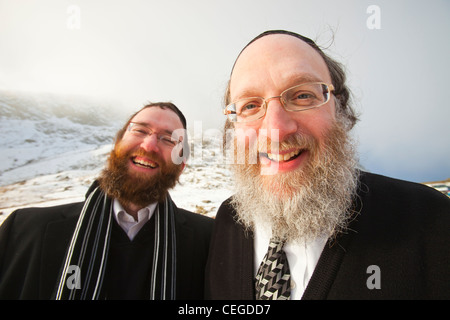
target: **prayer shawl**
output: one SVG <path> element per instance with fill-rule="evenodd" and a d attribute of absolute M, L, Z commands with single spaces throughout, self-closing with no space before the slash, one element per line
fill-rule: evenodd
<path fill-rule="evenodd" d="M 113 219 L 112 199 L 106 196 L 100 188 L 96 187 L 89 195 L 84 205 L 67 251 L 56 291 L 56 300 L 82 300 L 89 299 L 96 300 L 105 298 L 104 278 L 108 260 L 108 253 Z M 150 281 L 150 300 L 175 300 L 176 270 L 176 241 L 173 202 L 168 194 L 165 200 L 157 205 L 154 215 L 155 221 L 155 242 Z"/>

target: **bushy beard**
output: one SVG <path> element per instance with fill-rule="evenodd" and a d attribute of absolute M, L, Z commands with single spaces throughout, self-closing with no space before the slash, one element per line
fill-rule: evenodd
<path fill-rule="evenodd" d="M 254 230 L 256 224 L 272 232 L 272 236 L 286 241 L 299 242 L 309 241 L 319 237 L 333 237 L 346 228 L 348 221 L 352 214 L 352 206 L 358 183 L 358 175 L 356 155 L 353 145 L 343 124 L 336 122 L 328 132 L 323 147 L 313 137 L 299 134 L 290 137 L 279 145 L 280 150 L 294 147 L 307 149 L 310 153 L 306 164 L 293 172 L 262 175 L 260 163 L 254 164 L 233 164 L 232 169 L 236 183 L 236 191 L 231 203 L 238 214 L 238 221 L 248 230 Z M 253 152 L 258 147 L 254 146 L 247 152 Z"/>
<path fill-rule="evenodd" d="M 141 149 L 124 152 L 119 143 L 110 154 L 106 168 L 102 171 L 98 180 L 100 187 L 109 197 L 117 199 L 124 206 L 132 204 L 143 207 L 155 202 L 162 202 L 167 196 L 168 190 L 174 187 L 178 181 L 179 176 L 182 170 L 181 166 L 170 163 L 165 163 L 163 159 L 157 154 L 153 152 L 148 153 Z M 129 161 L 132 156 L 144 156 L 159 164 L 158 173 L 151 175 L 129 172 Z"/>

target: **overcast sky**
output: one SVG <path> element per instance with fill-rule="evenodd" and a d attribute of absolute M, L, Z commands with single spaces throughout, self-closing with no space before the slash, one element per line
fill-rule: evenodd
<path fill-rule="evenodd" d="M 77 94 L 111 100 L 132 113 L 148 101 L 170 100 L 180 107 L 187 117 L 190 128 L 201 121 L 203 129 L 223 127 L 224 117 L 221 113 L 223 92 L 234 60 L 244 45 L 257 34 L 270 29 L 287 29 L 310 37 L 346 66 L 356 109 L 361 115 L 361 121 L 353 130 L 359 144 L 360 163 L 370 171 L 417 182 L 450 178 L 450 84 L 448 75 L 450 70 L 450 0 L 410 1 L 316 0 L 156 0 L 0 0 L 0 89 Z"/>

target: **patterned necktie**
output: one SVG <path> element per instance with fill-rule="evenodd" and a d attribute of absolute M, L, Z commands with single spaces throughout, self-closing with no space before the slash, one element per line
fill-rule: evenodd
<path fill-rule="evenodd" d="M 257 273 L 255 285 L 256 293 L 256 300 L 289 300 L 290 296 L 290 272 L 288 263 L 285 252 L 282 249 L 284 242 L 278 241 L 271 239 L 269 246 L 268 251 L 262 261 Z"/>

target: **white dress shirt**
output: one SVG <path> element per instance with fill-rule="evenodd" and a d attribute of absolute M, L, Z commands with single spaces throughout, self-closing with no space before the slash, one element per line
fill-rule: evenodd
<path fill-rule="evenodd" d="M 157 204 L 156 202 L 145 207 L 141 209 L 137 212 L 138 216 L 138 220 L 136 221 L 133 216 L 127 213 L 117 199 L 114 199 L 113 204 L 113 208 L 114 216 L 116 220 L 119 225 L 126 233 L 131 241 L 132 241 L 137 234 L 145 224 L 151 218 L 153 214 Z"/>
<path fill-rule="evenodd" d="M 291 274 L 291 300 L 300 300 L 314 271 L 320 256 L 327 241 L 327 237 L 322 237 L 307 243 L 295 243 L 287 242 L 284 246 L 283 250 L 285 251 Z M 256 226 L 254 234 L 254 249 L 255 247 L 254 272 L 255 276 L 264 257 L 267 251 L 271 236 L 271 231 L 260 227 Z"/>

